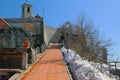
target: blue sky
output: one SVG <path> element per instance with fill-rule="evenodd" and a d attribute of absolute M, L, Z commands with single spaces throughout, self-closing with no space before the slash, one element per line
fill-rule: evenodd
<path fill-rule="evenodd" d="M 103 36 L 103 38 L 110 39 L 112 40 L 113 44 L 111 48 L 109 50 L 109 54 L 110 54 L 109 58 L 116 60 L 116 59 L 120 60 L 120 52 L 119 54 L 120 48 L 120 36 L 119 38 L 120 30 L 120 0 L 28 0 L 28 4 L 29 3 L 33 5 L 33 13 L 34 15 L 38 14 L 42 16 L 42 10 L 44 7 L 45 11 L 44 15 L 45 19 L 45 23 L 56 28 L 60 26 L 60 25 L 66 21 L 71 20 L 69 21 L 74 21 L 78 18 L 76 17 L 82 13 L 84 13 L 86 14 L 88 19 L 92 21 L 96 25 L 98 30 L 99 30 L 101 34 L 105 34 Z M 24 0 L 1 0 L 0 3 L 0 17 L 7 18 L 20 18 L 21 16 L 21 5 L 26 1 Z"/>

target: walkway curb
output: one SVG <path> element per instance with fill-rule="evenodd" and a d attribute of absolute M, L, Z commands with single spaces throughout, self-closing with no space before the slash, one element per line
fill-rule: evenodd
<path fill-rule="evenodd" d="M 19 76 L 17 80 L 18 80 L 23 77 L 23 73 L 24 74 L 32 68 L 32 66 L 33 65 L 40 59 L 38 58 L 42 58 L 46 52 L 48 50 L 46 49 L 36 60 L 32 65 L 30 65 L 30 67 L 28 67 L 26 71 L 25 71 Z"/>

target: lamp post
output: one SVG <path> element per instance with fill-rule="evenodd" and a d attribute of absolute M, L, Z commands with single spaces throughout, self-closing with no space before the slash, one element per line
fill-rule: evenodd
<path fill-rule="evenodd" d="M 68 46 L 69 48 L 68 42 L 68 38 L 69 26 L 69 22 L 66 23 L 67 33 L 67 55 L 68 53 Z"/>

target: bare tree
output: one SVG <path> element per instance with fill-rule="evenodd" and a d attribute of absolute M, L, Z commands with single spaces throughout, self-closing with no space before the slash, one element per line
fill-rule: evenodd
<path fill-rule="evenodd" d="M 95 26 L 92 22 L 88 21 L 84 15 L 80 16 L 79 16 L 76 22 L 74 23 L 76 24 L 74 24 L 70 22 L 68 23 L 70 24 L 69 29 L 69 48 L 76 50 L 79 54 L 85 58 L 92 60 L 93 59 L 101 59 L 105 62 L 107 59 L 107 47 L 109 47 L 111 45 L 110 40 L 102 40 L 99 35 L 100 35 L 98 30 L 94 28 L 96 27 Z M 67 31 L 66 24 L 69 22 L 64 23 L 61 27 L 61 32 L 62 30 L 65 34 Z"/>

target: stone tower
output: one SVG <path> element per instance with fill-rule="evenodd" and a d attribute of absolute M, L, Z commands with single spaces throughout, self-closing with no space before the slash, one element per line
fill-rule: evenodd
<path fill-rule="evenodd" d="M 24 3 L 22 6 L 22 18 L 29 18 L 33 17 L 32 14 L 32 5 L 27 3 Z"/>

